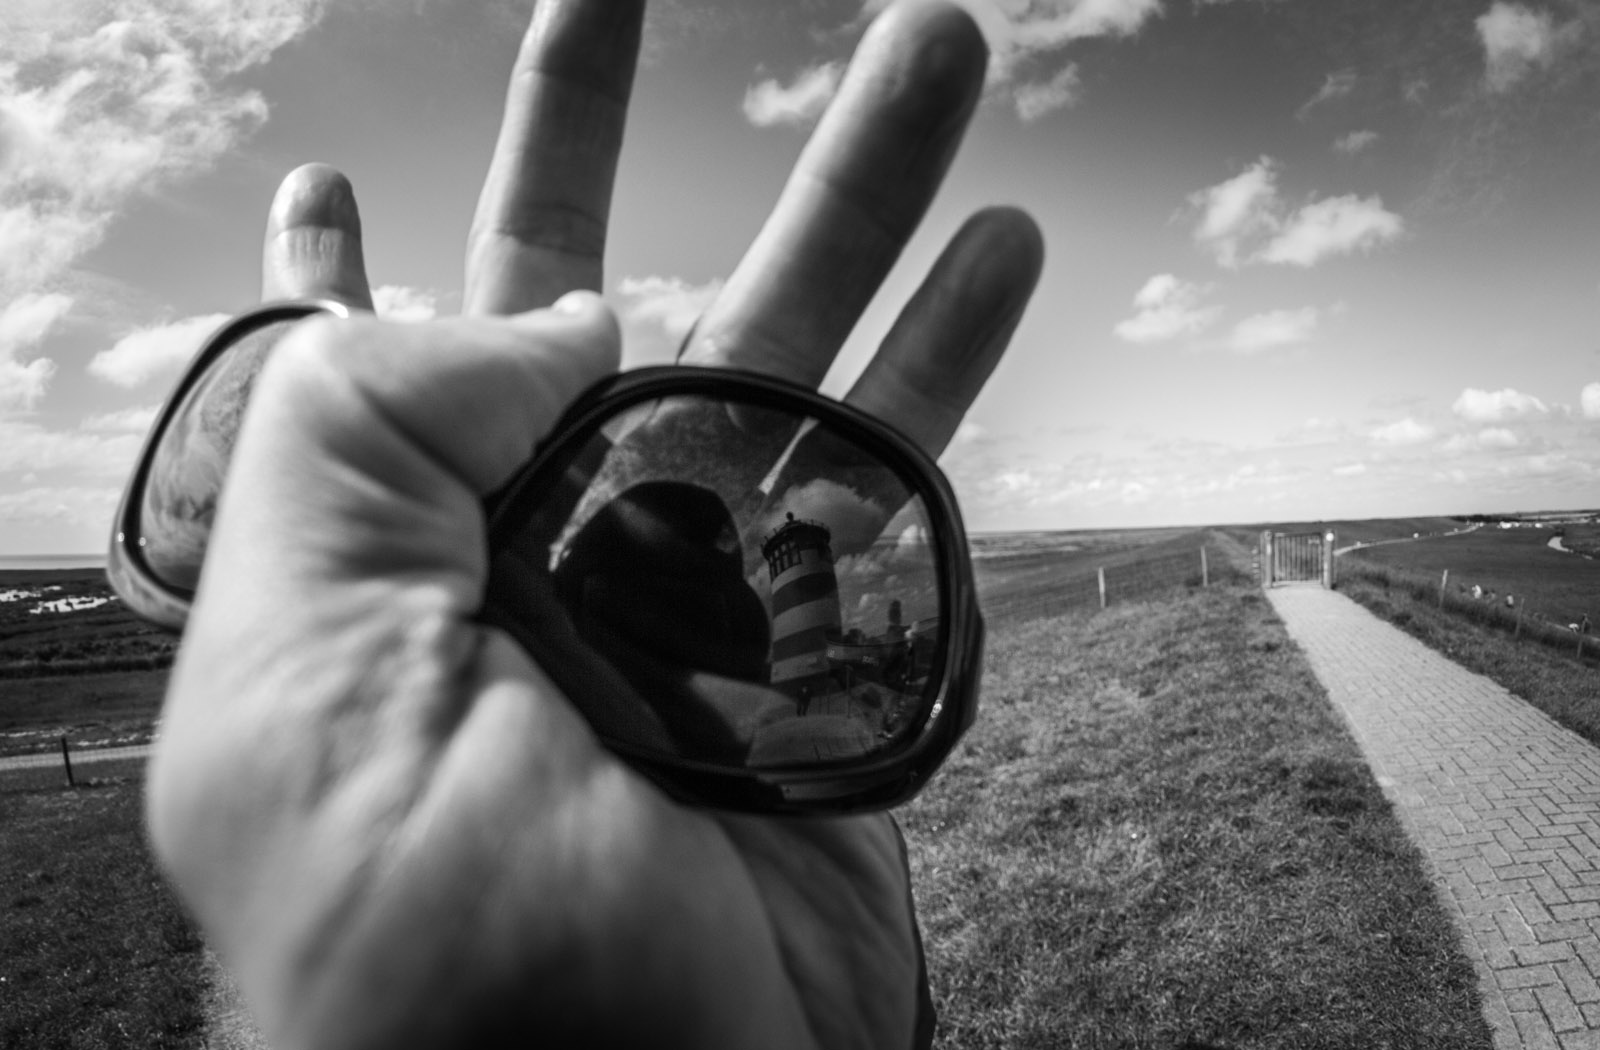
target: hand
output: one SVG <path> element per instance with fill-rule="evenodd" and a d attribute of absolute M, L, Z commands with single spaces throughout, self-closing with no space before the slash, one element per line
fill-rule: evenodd
<path fill-rule="evenodd" d="M 640 2 L 576 0 L 541 4 L 516 65 L 501 133 L 468 243 L 464 318 L 405 326 L 365 320 L 301 326 L 263 370 L 241 432 L 150 772 L 149 818 L 155 847 L 276 1046 L 458 1046 L 517 1041 L 595 1045 L 908 1046 L 913 1041 L 920 958 L 901 843 L 887 816 L 810 821 L 739 818 L 676 806 L 602 748 L 545 674 L 504 636 L 471 623 L 486 577 L 479 498 L 506 478 L 578 390 L 617 365 L 616 323 L 593 296 L 566 292 L 600 288 L 606 216 L 642 16 Z M 683 359 L 760 370 L 815 385 L 922 216 L 982 90 L 985 49 L 969 18 L 946 2 L 894 5 L 872 28 L 767 224 L 698 326 Z M 1042 253 L 1035 226 L 1017 211 L 977 214 L 954 237 L 847 398 L 938 454 L 1003 351 L 1037 277 Z M 290 174 L 272 207 L 264 253 L 264 297 L 330 297 L 369 307 L 354 196 L 337 172 L 315 165 Z"/>

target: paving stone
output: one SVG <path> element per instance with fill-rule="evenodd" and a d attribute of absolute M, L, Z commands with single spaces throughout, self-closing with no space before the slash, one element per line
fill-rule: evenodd
<path fill-rule="evenodd" d="M 1490 680 L 1460 668 L 1338 594 L 1315 587 L 1274 587 L 1267 595 L 1347 723 L 1413 840 L 1427 859 L 1441 900 L 1457 924 L 1480 979 L 1484 1009 L 1498 1049 L 1600 1050 L 1600 751 Z"/>
<path fill-rule="evenodd" d="M 1563 986 L 1559 985 L 1536 987 L 1533 992 L 1543 1009 L 1552 1029 L 1557 1033 L 1575 1031 L 1586 1026 L 1577 1006 L 1568 994 Z"/>

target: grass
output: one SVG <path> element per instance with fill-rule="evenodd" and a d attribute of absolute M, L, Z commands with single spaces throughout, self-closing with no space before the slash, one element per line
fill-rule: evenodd
<path fill-rule="evenodd" d="M 945 1047 L 1118 1047 L 1487 1048 L 1491 1037 L 1479 1014 L 1473 974 L 1414 849 L 1307 665 L 1255 587 L 1230 583 L 1166 601 L 1012 624 L 992 638 L 979 722 L 932 787 L 903 812 Z"/>
<path fill-rule="evenodd" d="M 1439 607 L 1437 581 L 1345 559 L 1340 561 L 1340 590 L 1378 615 L 1462 666 L 1488 677 L 1596 745 L 1600 745 L 1600 644 L 1586 638 L 1586 659 L 1576 659 L 1576 636 L 1563 629 L 1543 629 L 1526 622 L 1521 638 L 1514 636 L 1514 621 L 1504 616 L 1504 608 L 1448 592 L 1443 610 Z"/>
<path fill-rule="evenodd" d="M 1217 557 L 1217 536 L 1207 531 L 1166 529 L 1092 533 L 1020 534 L 975 543 L 974 569 L 984 615 L 990 625 L 1064 613 L 1076 609 L 1100 608 L 1099 573 L 1104 572 L 1108 605 L 1143 600 L 1203 584 L 1202 548 L 1209 550 L 1205 568 L 1213 579 L 1221 580 L 1233 571 L 1227 559 Z"/>
<path fill-rule="evenodd" d="M 945 1047 L 1339 1047 L 1489 1047 L 1475 1001 L 1473 977 L 1413 849 L 1310 672 L 1259 593 L 1232 564 L 1250 552 L 1224 536 L 1174 531 L 980 540 L 979 574 L 990 631 L 982 709 L 976 727 L 926 794 L 902 811 Z M 0 979 L 0 1047 L 200 1046 L 205 981 L 201 945 L 152 867 L 141 836 L 137 764 L 82 766 L 91 788 L 64 791 L 59 768 L 0 774 Z M 147 675 L 9 679 L 4 688 L 38 686 L 21 721 L 37 726 L 87 707 L 103 713 L 159 701 L 162 671 Z M 1133 602 L 1134 587 L 1113 590 L 1113 605 L 1049 616 L 1048 594 L 1104 565 L 1110 582 L 1141 580 L 1161 602 Z M 1211 549 L 1212 588 L 1199 589 L 1198 547 Z"/>
<path fill-rule="evenodd" d="M 36 1050 L 147 1047 L 187 1050 L 203 1045 L 202 942 L 152 865 L 143 837 L 140 762 L 96 764 L 86 787 L 62 789 L 60 770 L 0 772 L 0 819 L 6 846 L 0 853 L 0 1046 Z"/>
<path fill-rule="evenodd" d="M 1371 543 L 1410 538 L 1415 534 L 1426 536 L 1443 534 L 1463 528 L 1465 523 L 1450 517 L 1414 517 L 1385 519 L 1352 519 L 1291 523 L 1262 524 L 1228 527 L 1229 534 L 1247 546 L 1254 546 L 1261 531 L 1270 527 L 1274 532 L 1287 534 L 1335 532 L 1340 547 L 1358 543 Z"/>
<path fill-rule="evenodd" d="M 1461 595 L 1476 585 L 1500 598 L 1509 593 L 1525 604 L 1525 613 L 1562 625 L 1576 621 L 1586 612 L 1600 622 L 1600 562 L 1548 548 L 1553 530 L 1525 528 L 1508 530 L 1486 527 L 1466 535 L 1350 551 L 1340 559 L 1340 570 L 1360 565 L 1394 568 L 1430 577 L 1435 590 L 1444 570 L 1449 570 L 1449 587 Z"/>

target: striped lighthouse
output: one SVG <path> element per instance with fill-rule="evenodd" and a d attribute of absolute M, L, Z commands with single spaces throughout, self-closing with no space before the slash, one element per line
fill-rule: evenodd
<path fill-rule="evenodd" d="M 772 645 L 770 682 L 795 695 L 808 688 L 812 693 L 825 691 L 830 664 L 827 656 L 829 635 L 837 641 L 842 621 L 829 530 L 819 522 L 796 520 L 791 512 L 784 523 L 762 544 L 762 553 L 767 562 L 771 583 L 772 617 L 771 631 Z"/>

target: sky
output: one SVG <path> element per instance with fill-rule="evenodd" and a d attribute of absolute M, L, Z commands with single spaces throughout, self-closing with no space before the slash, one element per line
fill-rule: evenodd
<path fill-rule="evenodd" d="M 1009 353 L 942 459 L 973 531 L 1102 528 L 1523 511 L 1600 507 L 1600 4 L 1572 0 L 965 0 L 992 47 L 986 94 L 939 197 L 823 386 L 843 392 L 947 239 L 972 211 L 993 203 L 1024 207 L 1043 229 L 1048 261 Z M 0 7 L 0 556 L 103 550 L 116 498 L 162 398 L 207 330 L 256 301 L 265 210 L 282 175 L 312 159 L 341 167 L 356 187 L 380 312 L 408 320 L 459 309 L 465 235 L 493 142 L 527 0 L 5 0 Z M 624 321 L 626 365 L 663 362 L 752 240 L 879 0 L 662 0 L 651 7 L 613 209 L 605 292 Z"/>

